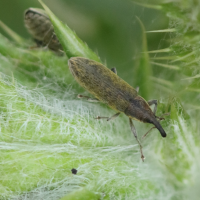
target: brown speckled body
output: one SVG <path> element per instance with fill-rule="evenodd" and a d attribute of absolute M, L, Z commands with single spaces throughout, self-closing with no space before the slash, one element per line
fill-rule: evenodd
<path fill-rule="evenodd" d="M 138 95 L 137 91 L 126 82 L 123 80 L 112 71 L 100 63 L 95 61 L 79 57 L 74 57 L 69 59 L 69 67 L 71 72 L 79 84 L 96 97 L 100 101 L 105 103 L 113 109 L 117 110 L 118 112 L 122 112 L 126 114 L 130 118 L 138 120 L 147 123 L 151 123 L 155 125 L 161 133 L 164 138 L 166 135 L 160 124 L 156 119 L 155 115 L 146 101 L 142 97 Z"/>
<path fill-rule="evenodd" d="M 116 75 L 110 70 L 101 64 L 93 61 L 92 60 L 84 59 L 84 61 L 79 60 L 76 64 L 70 67 L 71 71 L 78 83 L 82 86 L 92 94 L 98 99 L 103 102 L 107 104 L 112 108 L 118 111 L 123 112 L 124 112 L 127 107 L 128 107 L 129 101 L 130 99 L 134 99 L 137 95 L 137 94 L 136 90 Z"/>
<path fill-rule="evenodd" d="M 36 42 L 39 46 L 48 46 L 48 48 L 54 51 L 57 51 L 62 50 L 62 47 L 58 39 L 55 34 L 54 29 L 50 20 L 48 16 L 45 12 L 44 10 L 36 8 L 30 8 L 26 10 L 24 16 L 24 20 L 25 26 Z"/>

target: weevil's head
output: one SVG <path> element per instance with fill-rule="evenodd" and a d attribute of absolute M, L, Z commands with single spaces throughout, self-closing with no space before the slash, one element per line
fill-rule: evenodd
<path fill-rule="evenodd" d="M 129 117 L 133 119 L 141 121 L 141 122 L 154 124 L 157 129 L 158 129 L 162 136 L 162 137 L 166 137 L 166 134 L 162 127 L 156 118 L 155 114 L 152 111 L 150 107 L 146 101 L 141 97 L 140 96 L 136 96 L 134 99 L 130 100 L 130 104 L 129 105 L 125 111 L 124 113 Z"/>

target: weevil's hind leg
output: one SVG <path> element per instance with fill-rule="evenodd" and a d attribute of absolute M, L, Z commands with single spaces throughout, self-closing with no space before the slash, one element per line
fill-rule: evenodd
<path fill-rule="evenodd" d="M 111 71 L 115 73 L 116 75 L 117 73 L 117 72 L 116 68 L 111 68 Z"/>
<path fill-rule="evenodd" d="M 137 136 L 137 133 L 131 118 L 129 118 L 129 121 L 132 133 L 134 134 L 134 136 L 136 139 L 140 147 L 141 157 L 141 158 L 144 163 L 144 158 L 145 158 L 143 154 L 142 147 L 142 146 Z"/>
<path fill-rule="evenodd" d="M 95 98 L 91 98 L 88 96 L 80 95 L 80 94 L 76 97 L 86 99 L 87 101 L 92 102 L 101 102 L 99 100 Z"/>
<path fill-rule="evenodd" d="M 139 87 L 138 85 L 135 89 L 138 93 L 139 91 Z"/>
<path fill-rule="evenodd" d="M 97 120 L 102 119 L 107 119 L 107 121 L 109 121 L 113 120 L 120 115 L 120 112 L 117 113 L 110 117 L 102 117 L 98 116 L 94 119 L 99 119 Z"/>
<path fill-rule="evenodd" d="M 157 100 L 153 99 L 155 100 L 149 100 L 148 102 L 149 106 L 153 105 L 154 103 L 155 106 L 153 112 L 155 114 L 156 114 L 157 108 Z"/>

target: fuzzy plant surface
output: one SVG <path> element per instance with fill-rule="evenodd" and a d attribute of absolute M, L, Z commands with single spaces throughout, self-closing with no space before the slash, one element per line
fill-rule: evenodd
<path fill-rule="evenodd" d="M 200 164 L 199 99 L 200 86 L 199 53 L 199 46 L 200 2 L 193 0 L 178 0 L 170 1 L 162 0 L 158 2 L 152 1 L 147 3 L 139 1 L 133 2 L 149 8 L 162 10 L 170 18 L 169 29 L 152 31 L 157 32 L 163 31 L 170 35 L 168 48 L 147 51 L 146 31 L 139 17 L 138 22 L 141 26 L 143 36 L 142 53 L 134 70 L 135 76 L 134 85 L 141 85 L 139 94 L 148 100 L 151 94 L 160 98 L 157 115 L 159 116 L 165 113 L 171 113 L 161 123 L 167 134 L 167 138 L 162 138 L 157 130 L 153 129 L 142 141 L 143 149 L 146 158 L 144 163 L 140 158 L 139 146 L 131 133 L 127 117 L 123 114 L 111 122 L 94 120 L 97 115 L 104 116 L 112 116 L 115 112 L 102 103 L 92 103 L 77 99 L 78 94 L 90 95 L 76 83 L 70 72 L 67 64 L 70 57 L 80 56 L 101 62 L 99 56 L 94 52 L 66 25 L 57 18 L 45 4 L 41 3 L 49 16 L 66 55 L 59 56 L 45 48 L 29 49 L 30 43 L 23 39 L 5 25 L 1 24 L 15 42 L 9 40 L 0 34 L 0 166 L 0 199 L 29 200 L 35 199 L 52 200 L 139 200 L 178 200 L 199 199 L 200 193 L 199 187 L 200 183 Z M 139 123 L 135 124 L 140 137 L 152 126 Z M 73 168 L 77 169 L 77 174 L 71 173 Z M 160 70 L 154 70 L 154 66 L 159 66 Z"/>

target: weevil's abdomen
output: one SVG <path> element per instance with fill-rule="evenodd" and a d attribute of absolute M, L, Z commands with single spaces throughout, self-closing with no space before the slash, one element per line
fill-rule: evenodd
<path fill-rule="evenodd" d="M 74 58 L 70 58 L 68 63 L 70 70 L 78 83 L 92 94 L 98 99 L 103 102 L 107 104 L 112 108 L 121 112 L 124 112 L 127 107 L 128 107 L 130 99 L 134 99 L 137 95 L 137 91 L 132 87 L 113 72 L 102 64 L 95 61 L 83 58 L 77 57 L 72 57 Z"/>
<path fill-rule="evenodd" d="M 38 45 L 43 46 L 48 46 L 48 48 L 54 51 L 57 51 L 62 50 L 62 47 L 58 39 L 55 34 L 54 29 L 50 20 L 48 16 L 45 12 L 44 10 L 36 8 L 30 8 L 25 11 L 24 18 L 25 27 L 26 27 L 28 31 L 32 36 L 34 38 Z"/>

